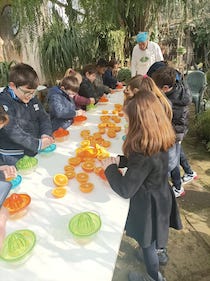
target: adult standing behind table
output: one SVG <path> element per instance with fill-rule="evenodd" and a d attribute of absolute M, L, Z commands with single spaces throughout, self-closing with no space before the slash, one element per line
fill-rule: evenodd
<path fill-rule="evenodd" d="M 131 61 L 131 71 L 132 77 L 133 77 L 138 74 L 142 75 L 146 74 L 150 66 L 157 61 L 161 61 L 163 60 L 163 56 L 159 45 L 156 43 L 148 40 L 148 32 L 139 32 L 136 37 L 136 41 L 137 43 L 135 47 L 133 49 Z"/>
<path fill-rule="evenodd" d="M 45 148 L 54 142 L 53 138 L 51 136 L 52 132 L 52 128 L 49 116 L 44 109 L 40 101 L 36 98 L 37 88 L 39 84 L 39 80 L 36 71 L 30 66 L 24 63 L 20 63 L 12 67 L 9 74 L 9 84 L 0 95 L 0 104 L 2 105 L 9 116 L 9 122 L 5 127 L 1 129 L 0 146 L 0 162 L 9 165 L 13 165 L 21 158 L 25 155 L 32 156 L 36 155 L 40 149 Z"/>

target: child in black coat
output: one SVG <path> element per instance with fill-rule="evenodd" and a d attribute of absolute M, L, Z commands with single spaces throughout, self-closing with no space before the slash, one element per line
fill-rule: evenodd
<path fill-rule="evenodd" d="M 124 112 L 128 122 L 128 129 L 126 139 L 123 145 L 123 156 L 113 157 L 102 160 L 102 164 L 111 187 L 115 192 L 124 198 L 130 198 L 130 206 L 126 224 L 126 234 L 134 238 L 141 246 L 143 250 L 144 259 L 148 274 L 152 280 L 159 281 L 165 280 L 159 271 L 159 263 L 156 248 L 162 248 L 167 244 L 169 229 L 170 226 L 176 229 L 182 229 L 181 222 L 174 194 L 168 183 L 168 149 L 174 144 L 175 138 L 174 132 L 170 121 L 165 111 L 158 98 L 151 92 L 144 89 L 137 93 L 132 97 L 127 99 L 124 106 Z M 129 281 L 145 281 L 144 276 L 132 271 L 129 275 Z M 118 169 L 124 167 L 128 168 L 123 176 Z"/>

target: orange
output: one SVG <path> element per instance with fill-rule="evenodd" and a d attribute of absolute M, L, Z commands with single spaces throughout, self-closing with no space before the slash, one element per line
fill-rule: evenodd
<path fill-rule="evenodd" d="M 124 115 L 124 113 L 122 112 L 118 112 L 118 116 L 123 117 Z"/>
<path fill-rule="evenodd" d="M 94 187 L 93 183 L 87 182 L 86 183 L 82 183 L 79 187 L 81 191 L 87 193 L 92 191 Z"/>
<path fill-rule="evenodd" d="M 68 161 L 70 165 L 76 166 L 80 164 L 81 162 L 81 158 L 79 157 L 71 157 L 73 158 L 69 158 Z"/>
<path fill-rule="evenodd" d="M 107 140 L 103 140 L 101 144 L 102 146 L 108 148 L 106 147 L 110 147 L 111 143 L 111 142 Z"/>
<path fill-rule="evenodd" d="M 90 130 L 83 130 L 80 132 L 80 136 L 84 138 L 85 138 L 90 135 Z"/>
<path fill-rule="evenodd" d="M 73 170 L 69 171 L 66 171 L 65 174 L 68 178 L 69 179 L 71 179 L 75 177 L 76 175 L 75 171 Z"/>
<path fill-rule="evenodd" d="M 101 138 L 101 134 L 99 132 L 95 132 L 93 135 L 93 138 L 96 140 Z"/>
<path fill-rule="evenodd" d="M 89 161 L 82 163 L 82 165 L 81 165 L 83 170 L 86 172 L 92 172 L 94 170 L 94 166 L 95 166 L 93 162 L 92 161 Z"/>
<path fill-rule="evenodd" d="M 58 187 L 54 188 L 51 192 L 53 196 L 57 198 L 61 198 L 64 197 L 67 191 L 65 188 L 61 187 Z"/>
<path fill-rule="evenodd" d="M 102 112 L 100 113 L 104 114 L 108 114 L 108 110 L 102 110 Z"/>
<path fill-rule="evenodd" d="M 116 133 L 117 132 L 121 131 L 121 127 L 120 126 L 116 126 L 114 129 Z"/>
<path fill-rule="evenodd" d="M 81 147 L 85 147 L 90 145 L 90 140 L 84 139 L 86 140 L 83 140 L 80 144 Z"/>
<path fill-rule="evenodd" d="M 59 187 L 62 187 L 67 185 L 68 183 L 68 179 L 66 175 L 64 174 L 56 174 L 55 176 L 54 174 L 53 180 L 55 185 Z"/>
<path fill-rule="evenodd" d="M 111 138 L 115 138 L 116 136 L 116 132 L 112 130 L 108 130 L 107 135 L 107 136 Z"/>
<path fill-rule="evenodd" d="M 101 168 L 98 175 L 104 180 L 107 180 L 105 173 L 103 168 Z"/>
<path fill-rule="evenodd" d="M 104 134 L 105 132 L 105 128 L 99 128 L 99 132 L 100 134 Z"/>
<path fill-rule="evenodd" d="M 65 172 L 70 171 L 74 171 L 75 167 L 71 165 L 67 165 L 65 166 L 64 167 L 64 171 L 67 171 Z"/>
<path fill-rule="evenodd" d="M 89 175 L 87 173 L 81 172 L 77 174 L 76 177 L 77 181 L 81 183 L 84 183 L 88 181 L 89 177 Z"/>

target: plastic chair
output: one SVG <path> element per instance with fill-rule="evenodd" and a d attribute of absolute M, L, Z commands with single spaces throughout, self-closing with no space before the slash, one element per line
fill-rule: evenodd
<path fill-rule="evenodd" d="M 186 79 L 190 90 L 192 95 L 192 101 L 195 105 L 195 113 L 197 114 L 200 112 L 201 108 L 201 104 L 203 101 L 204 94 L 207 87 L 207 85 L 205 73 L 199 70 L 195 70 L 188 73 Z"/>

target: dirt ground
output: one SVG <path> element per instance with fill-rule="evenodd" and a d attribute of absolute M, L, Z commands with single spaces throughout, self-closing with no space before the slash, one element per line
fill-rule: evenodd
<path fill-rule="evenodd" d="M 184 150 L 193 169 L 198 175 L 198 179 L 191 182 L 185 185 L 186 195 L 183 197 L 177 199 L 180 209 L 183 225 L 183 230 L 180 231 L 170 230 L 168 248 L 169 260 L 168 264 L 160 269 L 161 271 L 168 281 L 210 281 L 210 152 L 207 152 L 203 144 L 198 142 L 195 137 L 188 135 L 183 143 Z M 133 270 L 141 272 L 145 272 L 144 264 L 139 262 L 136 258 L 136 242 L 132 239 L 124 235 L 121 244 L 112 281 L 128 281 L 128 273 Z"/>

